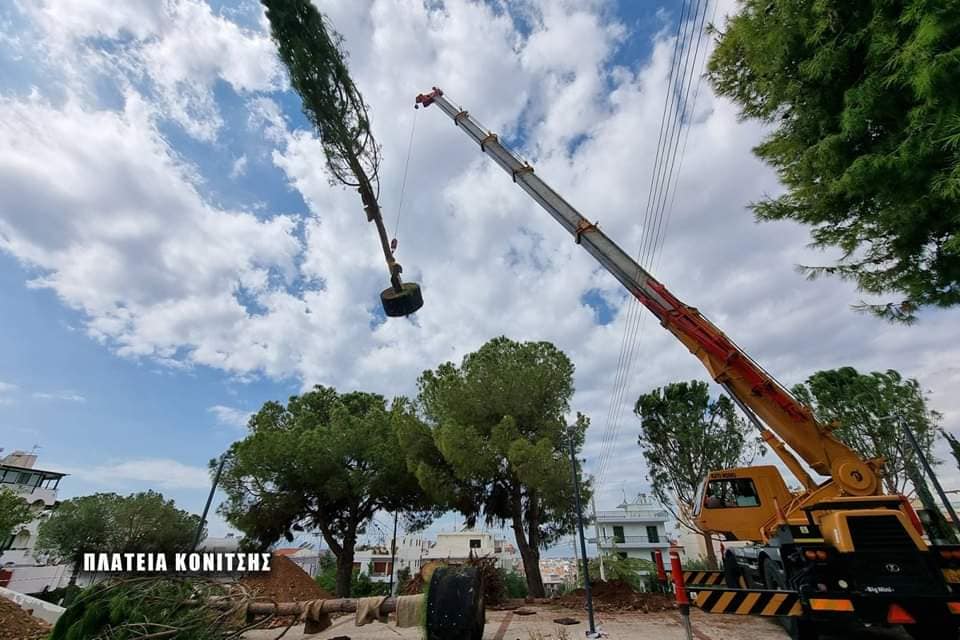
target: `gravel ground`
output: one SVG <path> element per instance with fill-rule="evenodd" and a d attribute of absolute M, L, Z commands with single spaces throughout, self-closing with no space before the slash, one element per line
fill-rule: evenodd
<path fill-rule="evenodd" d="M 579 610 L 548 605 L 526 605 L 537 612 L 533 615 L 521 616 L 509 611 L 488 611 L 484 640 L 577 640 L 583 637 L 587 629 L 586 616 Z M 630 612 L 598 613 L 596 622 L 610 640 L 634 640 L 644 638 L 655 640 L 686 640 L 679 614 L 674 612 L 644 613 Z M 705 614 L 693 609 L 691 617 L 695 640 L 788 640 L 788 636 L 775 621 L 755 617 Z M 328 640 L 345 636 L 353 640 L 391 639 L 396 640 L 419 640 L 422 634 L 418 628 L 397 629 L 392 620 L 388 625 L 372 624 L 361 627 L 354 626 L 352 615 L 335 620 L 334 626 L 320 634 L 307 636 L 302 634 L 302 625 L 293 628 L 283 636 L 283 640 Z M 833 637 L 829 640 L 910 640 L 901 630 L 873 630 Z M 247 640 L 270 640 L 277 637 L 280 629 L 247 632 L 244 636 Z M 580 621 L 577 625 L 562 626 L 552 621 L 562 617 L 571 617 Z"/>

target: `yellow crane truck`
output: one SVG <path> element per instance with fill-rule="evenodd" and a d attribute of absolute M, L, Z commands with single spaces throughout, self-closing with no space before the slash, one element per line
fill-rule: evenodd
<path fill-rule="evenodd" d="M 416 107 L 436 105 L 522 188 L 698 358 L 762 434 L 762 438 L 803 486 L 799 492 L 791 491 L 774 465 L 714 471 L 703 481 L 693 516 L 703 530 L 723 535 L 726 540 L 741 541 L 724 552 L 722 572 L 691 572 L 689 588 L 697 591 L 696 605 L 705 611 L 778 616 L 795 640 L 808 640 L 837 623 L 861 623 L 869 625 L 902 625 L 914 638 L 956 640 L 960 610 L 960 545 L 936 546 L 925 540 L 919 519 L 904 496 L 884 494 L 881 479 L 883 460 L 864 460 L 831 433 L 833 425 L 819 423 L 811 412 L 701 313 L 682 302 L 534 173 L 534 168 L 513 153 L 466 111 L 453 105 L 438 87 L 416 98 Z M 790 450 L 827 480 L 815 481 Z"/>

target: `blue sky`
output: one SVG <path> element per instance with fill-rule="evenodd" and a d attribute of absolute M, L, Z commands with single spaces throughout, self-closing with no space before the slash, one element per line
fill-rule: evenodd
<path fill-rule="evenodd" d="M 243 434 L 243 417 L 267 400 L 282 400 L 314 383 L 408 395 L 419 371 L 459 358 L 495 335 L 552 340 L 571 354 L 578 368 L 576 407 L 594 420 L 585 455 L 589 471 L 612 444 L 619 454 L 600 493 L 602 509 L 647 488 L 629 407 L 638 392 L 678 377 L 705 377 L 694 360 L 647 321 L 639 358 L 616 430 L 609 425 L 610 393 L 628 306 L 624 294 L 434 111 L 420 112 L 404 204 L 399 253 L 408 277 L 422 281 L 428 302 L 416 321 L 382 322 L 375 295 L 386 283 L 371 229 L 361 221 L 352 194 L 328 186 L 317 145 L 275 59 L 257 3 L 178 0 L 172 3 L 131 2 L 127 14 L 112 13 L 108 2 L 47 4 L 0 9 L 0 143 L 13 150 L 0 165 L 0 188 L 10 195 L 0 208 L 0 446 L 8 451 L 39 446 L 40 467 L 69 471 L 62 496 L 155 488 L 197 512 L 206 496 L 206 463 Z M 515 132 L 512 141 L 572 200 L 634 251 L 643 234 L 638 211 L 646 195 L 679 3 L 522 3 L 506 13 L 455 0 L 431 9 L 409 2 L 320 2 L 345 35 L 354 74 L 370 102 L 376 135 L 384 148 L 383 204 L 392 227 L 416 93 L 441 83 L 490 128 Z M 662 268 L 679 293 L 754 345 L 789 383 L 826 366 L 899 367 L 930 386 L 952 426 L 959 408 L 946 400 L 958 370 L 939 359 L 940 342 L 957 314 L 934 312 L 922 337 L 848 312 L 857 294 L 841 283 L 806 284 L 792 267 L 810 257 L 802 228 L 754 224 L 745 204 L 779 188 L 773 174 L 749 155 L 764 130 L 754 123 L 737 123 L 735 108 L 705 91 L 697 110 Z M 831 328 L 811 326 L 811 318 L 830 318 Z M 226 530 L 215 517 L 213 533 Z"/>

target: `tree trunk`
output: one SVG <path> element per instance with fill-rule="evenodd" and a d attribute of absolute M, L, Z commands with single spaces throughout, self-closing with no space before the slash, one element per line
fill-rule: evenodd
<path fill-rule="evenodd" d="M 511 502 L 512 520 L 512 527 L 514 531 L 518 549 L 523 562 L 529 597 L 545 597 L 545 590 L 539 566 L 539 547 L 536 532 L 536 517 L 531 523 L 532 540 L 527 536 L 523 526 L 523 510 L 521 489 L 514 489 Z M 528 509 L 536 509 L 535 500 L 531 500 Z"/>
<path fill-rule="evenodd" d="M 540 554 L 538 549 L 529 546 L 525 544 L 520 549 L 525 572 L 528 591 L 528 595 L 531 597 L 541 598 L 545 597 L 545 589 L 542 578 L 539 565 Z"/>
<path fill-rule="evenodd" d="M 80 556 L 78 556 L 73 563 L 71 575 L 67 586 L 71 587 L 75 586 L 82 564 L 82 560 Z"/>
<path fill-rule="evenodd" d="M 718 565 L 712 539 L 710 533 L 706 532 L 701 532 L 705 543 L 706 551 L 706 559 L 709 569 L 717 569 Z"/>
<path fill-rule="evenodd" d="M 342 598 L 347 598 L 351 596 L 352 577 L 354 558 L 354 542 L 345 540 L 340 553 L 337 557 L 336 586 L 336 596 Z"/>

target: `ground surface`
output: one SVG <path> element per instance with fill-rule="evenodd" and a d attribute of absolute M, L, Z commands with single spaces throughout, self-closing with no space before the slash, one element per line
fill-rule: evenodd
<path fill-rule="evenodd" d="M 50 627 L 41 621 L 35 619 L 26 611 L 22 609 L 15 603 L 0 596 L 0 640 L 39 640 L 46 637 L 49 631 Z"/>
<path fill-rule="evenodd" d="M 488 611 L 484 640 L 578 640 L 585 637 L 587 626 L 585 613 L 581 610 L 552 605 L 533 604 L 525 608 L 536 610 L 536 614 L 525 616 L 517 615 L 512 611 Z M 686 640 L 679 614 L 673 611 L 650 613 L 626 611 L 622 612 L 598 612 L 597 623 L 610 640 Z M 775 622 L 765 619 L 727 615 L 710 615 L 694 610 L 691 614 L 695 640 L 788 640 L 787 636 Z M 353 615 L 348 615 L 334 621 L 334 626 L 317 635 L 302 635 L 302 625 L 292 628 L 283 636 L 283 640 L 329 640 L 346 636 L 353 640 L 393 639 L 398 640 L 418 640 L 422 636 L 419 628 L 398 629 L 393 625 L 373 624 L 357 627 L 353 623 Z M 905 640 L 909 637 L 901 631 L 885 630 L 837 636 L 829 640 Z M 243 637 L 249 640 L 268 640 L 278 637 L 279 629 L 247 632 Z M 580 621 L 577 625 L 562 626 L 552 621 L 562 617 L 571 617 Z"/>

